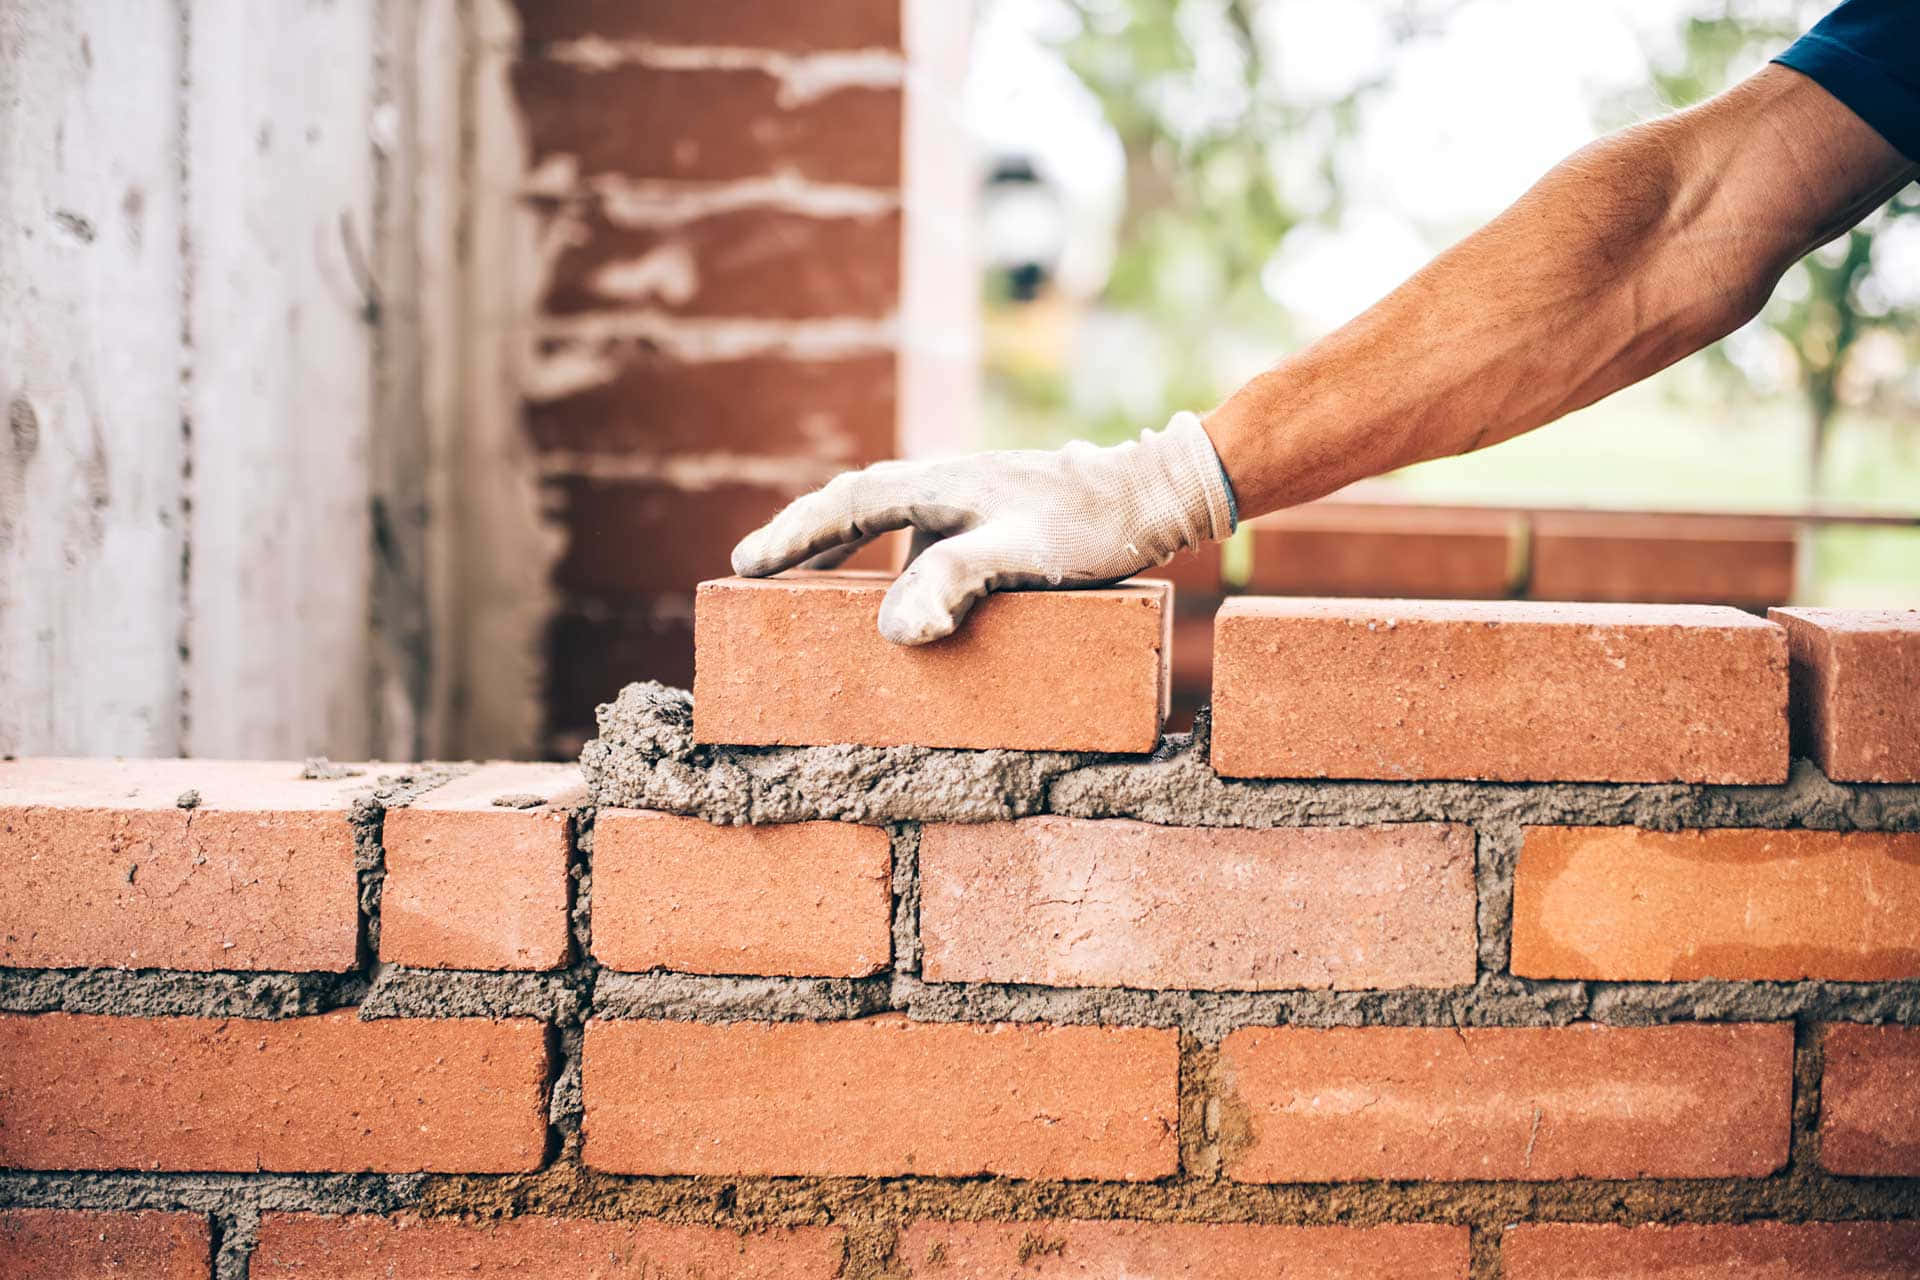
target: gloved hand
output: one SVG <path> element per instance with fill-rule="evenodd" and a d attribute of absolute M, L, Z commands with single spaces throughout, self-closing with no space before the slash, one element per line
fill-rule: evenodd
<path fill-rule="evenodd" d="M 896 644 L 924 644 L 950 634 L 981 595 L 1000 589 L 1086 587 L 1112 584 L 1202 542 L 1229 537 L 1237 521 L 1231 490 L 1211 442 L 1195 415 L 1182 412 L 1162 432 L 1144 431 L 1139 441 L 1103 448 L 1079 441 L 1053 451 L 1004 451 L 929 462 L 884 462 L 836 477 L 821 489 L 797 499 L 734 548 L 731 565 L 740 576 L 765 577 L 832 551 L 834 562 L 883 532 L 912 526 L 917 548 L 929 534 L 937 539 L 916 556 L 883 598 L 879 632 Z"/>

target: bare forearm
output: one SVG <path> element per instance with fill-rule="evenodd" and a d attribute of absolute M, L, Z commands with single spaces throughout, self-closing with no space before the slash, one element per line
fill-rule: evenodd
<path fill-rule="evenodd" d="M 1703 107 L 1601 140 L 1564 161 L 1499 218 L 1445 253 L 1362 316 L 1247 384 L 1205 420 L 1246 516 L 1321 496 L 1360 478 L 1418 461 L 1466 452 L 1530 430 L 1628 385 L 1723 336 L 1755 314 L 1788 264 L 1855 221 L 1912 175 L 1910 166 L 1847 110 L 1797 73 L 1772 67 Z"/>

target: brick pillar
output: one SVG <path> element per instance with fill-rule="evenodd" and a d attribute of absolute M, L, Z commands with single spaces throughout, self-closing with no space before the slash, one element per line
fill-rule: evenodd
<path fill-rule="evenodd" d="M 591 726 L 593 708 L 629 680 L 652 677 L 686 685 L 692 679 L 691 596 L 696 581 L 726 573 L 729 547 L 786 501 L 842 470 L 908 451 L 964 447 L 970 439 L 975 280 L 967 248 L 974 169 L 954 108 L 970 22 L 966 3 L 859 0 L 800 5 L 731 0 L 519 0 L 523 47 L 513 78 L 530 151 L 526 199 L 539 215 L 542 282 L 535 359 L 523 410 L 551 507 L 568 540 L 554 573 L 558 601 L 547 639 L 549 749 L 566 753 Z"/>

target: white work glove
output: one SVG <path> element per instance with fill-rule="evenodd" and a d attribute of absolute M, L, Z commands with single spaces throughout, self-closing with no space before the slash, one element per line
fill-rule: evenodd
<path fill-rule="evenodd" d="M 917 555 L 883 598 L 878 624 L 882 636 L 898 644 L 925 644 L 952 633 L 976 600 L 991 591 L 1013 588 L 1087 587 L 1113 584 L 1205 541 L 1228 538 L 1238 520 L 1224 470 L 1197 416 L 1182 412 L 1162 432 L 1144 431 L 1139 441 L 1103 448 L 1079 441 L 1053 451 L 1005 451 L 928 462 L 885 462 L 837 476 L 822 489 L 799 498 L 734 547 L 734 572 L 747 577 L 767 576 L 808 561 L 835 562 L 883 532 L 912 526 L 917 550 L 926 536 L 938 538 Z"/>

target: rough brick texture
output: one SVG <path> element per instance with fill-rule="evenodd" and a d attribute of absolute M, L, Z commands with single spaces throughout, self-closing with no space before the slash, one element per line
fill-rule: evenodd
<path fill-rule="evenodd" d="M 936 1280 L 1062 1280 L 1095 1277 L 1123 1280 L 1373 1280 L 1467 1280 L 1470 1241 L 1465 1227 L 1420 1224 L 1372 1227 L 1305 1227 L 1241 1224 L 1045 1220 L 1037 1222 L 918 1222 L 901 1232 L 898 1256 L 908 1276 Z"/>
<path fill-rule="evenodd" d="M 584 1061 L 585 1161 L 592 1167 L 621 1173 L 684 1174 L 964 1177 L 991 1173 L 1023 1178 L 1140 1180 L 1164 1177 L 1176 1170 L 1177 1035 L 1170 1031 L 1082 1026 L 924 1024 L 890 1016 L 844 1023 L 711 1024 L 598 1020 L 587 1024 Z"/>
<path fill-rule="evenodd" d="M 602 965 L 621 970 L 665 969 L 699 973 L 860 977 L 884 970 L 891 958 L 891 865 L 889 836 L 883 828 L 832 822 L 725 828 L 698 819 L 636 810 L 602 810 L 596 818 L 594 838 L 593 951 Z"/>
<path fill-rule="evenodd" d="M 1070 986 L 1231 989 L 1421 987 L 1471 984 L 1475 970 L 1474 838 L 1470 828 L 1437 824 L 1242 830 L 1161 827 L 1132 821 L 1040 817 L 1010 823 L 926 826 L 921 834 L 923 973 L 931 981 L 988 981 Z"/>
<path fill-rule="evenodd" d="M 1813 758 L 1831 780 L 1873 782 L 1920 782 L 1920 610 L 1772 609 L 1768 616 L 1786 627 L 1789 643 L 1797 749 Z"/>
<path fill-rule="evenodd" d="M 1631 1029 L 1586 1025 L 1541 1028 L 1254 1028 L 1231 1032 L 1223 1041 L 1218 1070 L 1227 1172 L 1236 1179 L 1259 1182 L 1437 1179 L 1551 1180 L 1578 1177 L 1760 1177 L 1782 1167 L 1788 1155 L 1793 1045 L 1792 1025 L 1692 1025 Z"/>
<path fill-rule="evenodd" d="M 1759 980 L 1824 979 L 1867 982 L 1920 976 L 1920 833 L 1723 829 L 1658 832 L 1626 827 L 1529 827 L 1514 880 L 1512 971 L 1528 977 L 1668 981 L 1708 978 Z"/>
<path fill-rule="evenodd" d="M 565 964 L 569 956 L 568 886 L 570 854 L 570 806 L 586 799 L 578 772 L 573 766 L 497 763 L 458 778 L 385 816 L 383 840 L 387 871 L 381 908 L 380 955 L 384 961 L 411 966 L 465 969 L 547 969 Z"/>
<path fill-rule="evenodd" d="M 533 42 L 592 38 L 702 47 L 741 47 L 799 53 L 899 48 L 902 38 L 902 0 L 836 0 L 824 4 L 770 5 L 760 0 L 596 0 L 515 0 L 523 38 Z"/>
<path fill-rule="evenodd" d="M 875 629 L 879 606 L 890 578 L 874 574 L 832 573 L 702 583 L 696 601 L 695 737 L 701 741 L 760 745 L 845 743 L 1139 752 L 1153 750 L 1166 709 L 1171 586 L 1141 581 L 1099 591 L 1002 593 L 982 600 L 956 635 L 927 646 L 903 647 L 884 641 Z"/>
<path fill-rule="evenodd" d="M 1786 650 L 1782 630 L 1734 609 L 1712 607 L 1241 598 L 1224 604 L 1216 621 L 1212 761 L 1228 776 L 1762 783 L 1784 781 L 1788 762 Z"/>
<path fill-rule="evenodd" d="M 1504 1232 L 1501 1251 L 1506 1280 L 1904 1280 L 1920 1272 L 1920 1221 L 1656 1225 L 1547 1224 L 1510 1227 Z"/>
<path fill-rule="evenodd" d="M 0 763 L 0 964 L 16 966 L 101 966 L 195 970 L 346 970 L 356 961 L 357 901 L 353 833 L 346 816 L 351 796 L 371 785 L 369 776 L 337 781 L 303 781 L 298 763 L 36 759 Z M 187 792 L 197 796 L 197 808 L 178 807 Z"/>
<path fill-rule="evenodd" d="M 1820 1163 L 1831 1172 L 1850 1175 L 1920 1177 L 1920 1027 L 1845 1025 L 1828 1026 L 1824 1034 L 1824 1071 L 1821 1084 Z"/>
<path fill-rule="evenodd" d="M 149 1211 L 125 1212 L 13 1209 L 0 1211 L 0 1275 L 9 1280 L 90 1280 L 94 1277 L 126 1276 L 144 1280 L 207 1280 L 211 1273 L 211 1236 L 209 1219 L 202 1214 Z"/>
<path fill-rule="evenodd" d="M 604 68 L 537 58 L 515 63 L 511 79 L 523 110 L 533 166 L 560 156 L 582 177 L 613 173 L 633 178 L 723 180 L 762 177 L 785 171 L 816 182 L 892 188 L 901 177 L 902 95 L 898 86 L 847 86 L 792 101 L 779 78 L 759 70 L 722 68 L 676 69 L 627 63 Z"/>
<path fill-rule="evenodd" d="M 1525 517 L 1515 513 L 1457 508 L 1389 507 L 1338 501 L 1314 503 L 1265 516 L 1253 522 L 1253 557 L 1249 589 L 1286 595 L 1500 599 L 1514 593 L 1520 574 Z"/>
<path fill-rule="evenodd" d="M 622 1276 L 640 1280 L 830 1280 L 840 1273 L 844 1234 L 839 1228 L 804 1227 L 740 1233 L 727 1228 L 535 1217 L 489 1222 L 266 1214 L 250 1269 L 251 1280 L 387 1280 L 391 1278 L 600 1277 Z"/>
<path fill-rule="evenodd" d="M 360 1021 L 349 1011 L 276 1021 L 71 1015 L 0 1016 L 0 1098 L 6 1098 L 5 1124 L 0 1126 L 0 1167 L 55 1169 L 504 1172 L 537 1168 L 545 1148 L 546 1029 L 538 1022 L 465 1019 Z"/>
<path fill-rule="evenodd" d="M 1792 521 L 1781 518 L 1652 514 L 1544 512 L 1533 517 L 1529 596 L 1540 600 L 1770 605 L 1792 598 L 1796 555 L 1796 528 Z"/>

